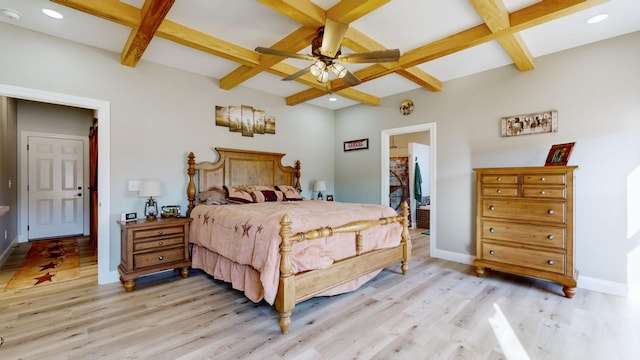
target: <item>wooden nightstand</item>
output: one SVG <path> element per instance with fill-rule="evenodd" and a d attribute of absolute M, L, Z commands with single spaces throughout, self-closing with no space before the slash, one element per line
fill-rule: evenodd
<path fill-rule="evenodd" d="M 189 252 L 189 242 L 188 238 L 190 218 L 161 218 L 149 221 L 142 219 L 126 222 L 118 221 L 121 227 L 121 263 L 118 268 L 120 275 L 120 280 L 127 292 L 134 291 L 137 278 L 144 275 L 173 268 L 180 273 L 183 278 L 187 278 L 191 264 Z"/>

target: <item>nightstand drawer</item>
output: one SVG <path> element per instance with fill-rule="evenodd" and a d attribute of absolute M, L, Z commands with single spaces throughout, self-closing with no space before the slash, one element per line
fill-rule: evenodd
<path fill-rule="evenodd" d="M 565 253 L 551 252 L 505 246 L 489 243 L 482 243 L 482 256 L 484 260 L 489 261 L 536 269 L 555 273 L 564 274 L 565 270 Z"/>
<path fill-rule="evenodd" d="M 181 247 L 178 248 L 170 249 L 135 255 L 134 256 L 134 263 L 136 268 L 140 268 L 179 261 L 184 259 L 184 249 Z"/>
<path fill-rule="evenodd" d="M 160 239 L 156 239 L 149 241 L 137 241 L 133 243 L 133 248 L 134 252 L 145 250 L 154 249 L 160 249 L 177 245 L 184 245 L 184 239 L 182 235 L 178 237 L 166 238 Z"/>
<path fill-rule="evenodd" d="M 140 230 L 134 231 L 134 241 L 151 237 L 171 235 L 179 234 L 183 234 L 184 229 L 183 226 L 172 226 L 168 227 L 161 227 L 150 229 Z"/>

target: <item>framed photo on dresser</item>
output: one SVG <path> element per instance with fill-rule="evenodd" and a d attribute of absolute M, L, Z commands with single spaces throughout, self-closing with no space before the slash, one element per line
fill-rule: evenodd
<path fill-rule="evenodd" d="M 546 161 L 545 166 L 566 166 L 575 142 L 571 142 L 573 143 L 557 144 L 552 146 L 548 154 Z"/>

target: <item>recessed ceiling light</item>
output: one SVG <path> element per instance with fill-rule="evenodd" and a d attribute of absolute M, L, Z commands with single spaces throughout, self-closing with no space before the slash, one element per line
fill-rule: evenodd
<path fill-rule="evenodd" d="M 594 24 L 602 21 L 608 18 L 608 14 L 598 14 L 600 15 L 596 15 L 586 20 L 588 21 L 585 21 L 589 24 Z"/>
<path fill-rule="evenodd" d="M 60 13 L 54 10 L 44 8 L 46 9 L 42 9 L 42 12 L 46 15 L 52 18 L 57 19 L 63 19 L 63 15 Z"/>
<path fill-rule="evenodd" d="M 331 95 L 328 100 L 332 102 L 338 101 L 337 100 L 337 98 L 335 96 Z"/>
<path fill-rule="evenodd" d="M 2 9 L 0 9 L 0 14 L 4 15 L 3 16 L 12 20 L 18 20 L 21 18 L 21 14 L 17 11 L 12 9 L 4 8 Z"/>

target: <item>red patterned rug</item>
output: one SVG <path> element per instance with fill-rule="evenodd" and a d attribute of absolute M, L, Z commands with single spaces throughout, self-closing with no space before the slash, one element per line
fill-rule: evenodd
<path fill-rule="evenodd" d="M 31 246 L 22 264 L 16 273 L 8 283 L 5 290 L 13 290 L 38 286 L 79 278 L 79 255 L 77 238 L 66 238 L 68 239 L 40 240 L 32 242 Z"/>

